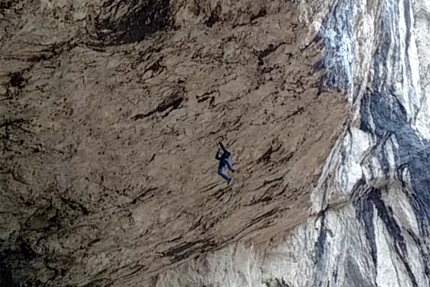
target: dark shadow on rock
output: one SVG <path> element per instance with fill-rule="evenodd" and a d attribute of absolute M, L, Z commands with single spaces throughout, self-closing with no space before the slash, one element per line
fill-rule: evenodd
<path fill-rule="evenodd" d="M 156 32 L 166 30 L 170 25 L 170 9 L 168 0 L 134 0 L 125 2 L 114 0 L 108 0 L 103 5 L 99 14 L 95 20 L 96 38 L 100 46 L 106 46 L 127 44 L 141 41 Z M 124 15 L 118 17 L 119 11 Z"/>
<path fill-rule="evenodd" d="M 18 286 L 13 280 L 12 276 L 10 271 L 4 263 L 4 260 L 1 256 L 0 259 L 0 286 L 4 286 L 13 287 Z"/>

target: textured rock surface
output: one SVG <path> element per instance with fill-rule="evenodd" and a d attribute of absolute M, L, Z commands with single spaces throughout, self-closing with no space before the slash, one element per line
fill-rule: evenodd
<path fill-rule="evenodd" d="M 430 2 L 408 0 L 338 1 L 235 1 L 138 1 L 31 1 L 1 1 L 1 121 L 2 144 L 0 254 L 1 285 L 12 286 L 19 283 L 38 286 L 258 286 L 430 286 L 428 259 L 429 255 L 430 186 L 428 169 L 430 141 L 429 84 Z M 237 172 L 234 185 L 228 189 L 215 173 L 214 146 L 222 138 L 232 150 Z"/>
<path fill-rule="evenodd" d="M 313 211 L 318 215 L 292 230 L 282 243 L 273 248 L 266 248 L 264 252 L 240 245 L 227 248 L 159 276 L 156 286 L 184 286 L 188 284 L 202 286 L 323 286 L 429 286 L 429 232 L 430 176 L 428 167 L 429 157 L 429 58 L 428 54 L 430 1 L 355 1 L 341 0 L 331 4 L 321 3 L 327 9 L 306 19 L 319 28 L 320 36 L 326 39 L 324 67 L 328 69 L 323 82 L 328 86 L 349 90 L 348 98 L 353 107 L 353 117 L 347 130 L 331 153 L 319 186 L 312 194 Z M 303 9 L 308 11 L 308 4 L 302 1 Z"/>
<path fill-rule="evenodd" d="M 143 1 L 1 1 L 1 79 L 0 131 L 2 139 L 1 170 L 0 237 L 1 285 L 56 286 L 140 286 L 156 282 L 158 274 L 187 260 L 241 240 L 250 240 L 258 245 L 308 219 L 312 205 L 310 194 L 317 184 L 326 161 L 348 118 L 348 104 L 345 96 L 347 81 L 339 89 L 321 91 L 321 86 L 331 74 L 323 74 L 327 63 L 322 52 L 322 37 L 317 37 L 315 28 L 297 18 L 307 7 L 281 1 L 242 1 L 232 4 L 228 1 Z M 237 172 L 233 186 L 228 188 L 216 173 L 216 143 L 222 139 L 232 151 Z M 335 65 L 342 70 L 342 61 Z"/>

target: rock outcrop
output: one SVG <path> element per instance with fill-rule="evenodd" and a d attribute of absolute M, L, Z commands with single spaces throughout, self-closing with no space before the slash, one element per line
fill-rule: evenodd
<path fill-rule="evenodd" d="M 426 286 L 430 285 L 428 260 L 429 254 L 429 158 L 429 69 L 428 44 L 430 3 L 426 1 L 336 1 L 336 3 L 320 3 L 322 12 L 309 17 L 307 21 L 319 27 L 319 36 L 326 40 L 323 68 L 328 69 L 323 81 L 326 86 L 348 91 L 348 98 L 353 109 L 351 121 L 327 160 L 320 184 L 312 193 L 313 211 L 318 214 L 290 231 L 276 247 L 257 250 L 241 245 L 231 246 L 223 250 L 169 271 L 159 276 L 156 286 L 184 286 L 188 284 L 202 286 L 292 286 Z M 304 11 L 314 4 L 301 2 Z M 186 278 L 177 274 L 187 274 Z"/>
<path fill-rule="evenodd" d="M 428 171 L 430 129 L 428 92 L 428 35 L 430 4 L 425 1 L 272 1 L 140 0 L 56 1 L 0 1 L 1 54 L 0 131 L 2 138 L 0 224 L 0 284 L 7 286 L 403 286 L 428 286 L 429 181 Z M 216 173 L 215 146 L 221 139 L 232 151 L 236 171 L 233 185 L 228 187 Z"/>
<path fill-rule="evenodd" d="M 306 220 L 311 212 L 310 194 L 322 172 L 323 165 L 348 119 L 348 104 L 343 91 L 321 89 L 323 57 L 322 43 L 297 16 L 297 3 L 241 1 L 237 3 L 204 1 L 169 3 L 165 1 L 98 1 L 30 2 L 6 3 L 2 9 L 4 34 L 1 41 L 2 67 L 1 129 L 3 144 L 2 162 L 1 245 L 2 279 L 6 285 L 23 284 L 38 286 L 135 286 L 187 260 L 241 240 L 263 242 Z M 229 187 L 216 173 L 217 163 L 214 158 L 220 139 L 231 149 L 236 169 L 233 186 Z"/>

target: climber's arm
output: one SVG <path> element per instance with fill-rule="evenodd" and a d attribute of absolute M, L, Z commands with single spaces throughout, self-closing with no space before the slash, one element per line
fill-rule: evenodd
<path fill-rule="evenodd" d="M 219 142 L 219 144 L 225 154 L 226 153 L 229 152 L 227 150 L 222 143 L 223 142 Z"/>
<path fill-rule="evenodd" d="M 217 151 L 215 158 L 218 160 L 221 160 L 221 158 L 219 154 L 220 154 L 220 151 Z"/>

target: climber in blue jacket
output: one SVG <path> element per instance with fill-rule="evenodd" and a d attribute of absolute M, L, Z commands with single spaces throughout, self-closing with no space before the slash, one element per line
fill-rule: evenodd
<path fill-rule="evenodd" d="M 226 166 L 227 167 L 233 172 L 235 172 L 234 171 L 230 158 L 232 154 L 226 149 L 222 143 L 223 142 L 219 142 L 219 144 L 223 152 L 220 156 L 220 151 L 218 150 L 215 158 L 219 161 L 218 172 L 219 175 L 223 178 L 230 184 L 231 180 L 232 180 L 230 176 L 229 176 L 223 172 Z"/>

